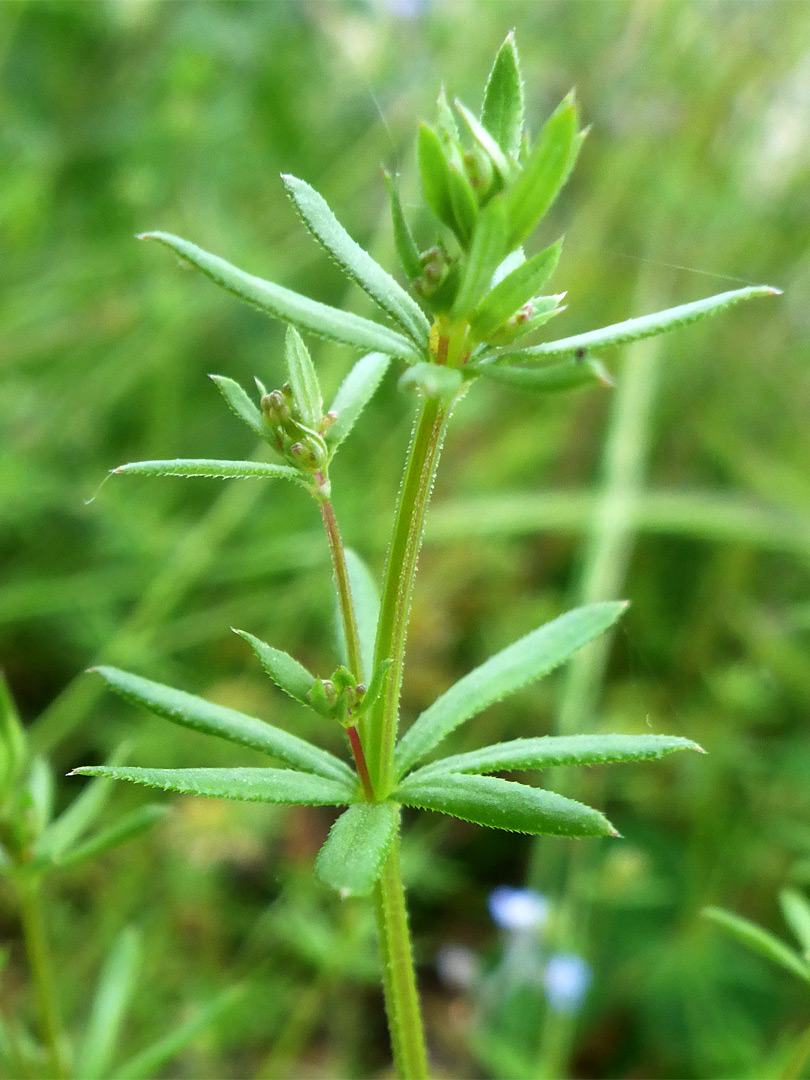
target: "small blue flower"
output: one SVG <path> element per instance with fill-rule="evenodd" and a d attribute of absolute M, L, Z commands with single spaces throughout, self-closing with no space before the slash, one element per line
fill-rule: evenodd
<path fill-rule="evenodd" d="M 550 905 L 546 897 L 531 889 L 520 889 L 507 886 L 499 886 L 488 896 L 488 905 L 491 916 L 496 925 L 505 930 L 512 932 L 539 930 L 544 926 L 548 918 Z"/>
<path fill-rule="evenodd" d="M 560 1013 L 571 1013 L 576 1012 L 583 1000 L 592 980 L 592 971 L 584 959 L 576 954 L 558 954 L 551 957 L 545 967 L 543 982 L 548 1003 L 553 1010 Z"/>

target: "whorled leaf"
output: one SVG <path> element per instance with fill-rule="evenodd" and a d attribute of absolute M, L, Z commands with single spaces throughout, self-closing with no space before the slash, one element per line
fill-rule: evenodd
<path fill-rule="evenodd" d="M 423 778 L 446 772 L 478 774 L 511 770 L 532 770 L 552 767 L 630 762 L 657 759 L 675 751 L 689 749 L 704 752 L 697 743 L 682 737 L 658 735 L 627 735 L 599 734 L 597 735 L 545 736 L 533 738 L 519 738 L 444 758 L 423 767 L 411 775 L 414 779 Z"/>
<path fill-rule="evenodd" d="M 378 879 L 399 826 L 400 808 L 396 803 L 356 803 L 343 813 L 333 825 L 328 836 L 315 861 L 315 873 L 322 882 L 338 891 L 342 897 L 369 895 Z"/>
<path fill-rule="evenodd" d="M 405 390 L 416 388 L 428 398 L 437 398 L 447 405 L 451 402 L 457 393 L 463 382 L 463 376 L 459 369 L 424 361 L 407 368 L 397 383 L 400 389 Z"/>
<path fill-rule="evenodd" d="M 649 315 L 631 319 L 599 329 L 515 351 L 505 352 L 485 362 L 486 366 L 517 363 L 580 354 L 607 347 L 626 344 L 666 332 L 721 312 L 742 301 L 756 297 L 780 295 L 781 291 L 773 287 L 761 285 L 726 292 Z"/>
<path fill-rule="evenodd" d="M 416 244 L 409 226 L 405 218 L 395 180 L 388 171 L 384 170 L 383 175 L 389 197 L 391 217 L 395 246 L 402 269 L 407 279 L 413 281 L 420 277 L 423 269 L 418 248 Z"/>
<path fill-rule="evenodd" d="M 570 360 L 544 366 L 529 367 L 514 365 L 484 365 L 474 368 L 475 372 L 486 380 L 508 386 L 518 390 L 540 393 L 552 393 L 570 390 L 583 386 L 600 384 L 605 385 L 613 385 L 600 361 L 576 358 Z"/>
<path fill-rule="evenodd" d="M 502 196 L 494 196 L 479 214 L 469 254 L 465 262 L 459 287 L 453 305 L 453 313 L 462 317 L 473 310 L 489 288 L 493 274 L 505 256 L 506 207 Z"/>
<path fill-rule="evenodd" d="M 514 171 L 514 166 L 495 139 L 486 128 L 459 99 L 455 99 L 455 106 L 473 139 L 491 162 L 493 166 L 504 182 L 508 182 Z"/>
<path fill-rule="evenodd" d="M 234 632 L 245 640 L 251 647 L 268 675 L 279 688 L 295 700 L 304 705 L 308 704 L 307 696 L 315 681 L 314 676 L 302 665 L 289 654 L 266 643 L 248 632 L 233 628 Z"/>
<path fill-rule="evenodd" d="M 293 326 L 289 326 L 285 338 L 285 361 L 292 394 L 304 424 L 312 430 L 317 431 L 323 418 L 324 409 L 319 381 L 311 356 L 301 336 Z"/>
<path fill-rule="evenodd" d="M 170 248 L 181 258 L 190 263 L 223 288 L 271 316 L 294 325 L 315 335 L 365 350 L 374 350 L 409 360 L 419 354 L 412 342 L 394 330 L 368 319 L 332 307 L 240 270 L 220 257 L 216 256 L 181 238 L 162 232 L 151 232 L 140 235 L 139 239 L 153 239 Z"/>
<path fill-rule="evenodd" d="M 439 220 L 456 232 L 457 227 L 451 199 L 449 185 L 448 166 L 439 137 L 433 129 L 424 123 L 420 123 L 419 127 L 417 148 L 421 185 L 425 201 Z"/>
<path fill-rule="evenodd" d="M 380 596 L 376 580 L 364 560 L 351 548 L 346 548 L 344 553 L 357 625 L 363 671 L 361 675 L 363 679 L 369 678 L 373 671 L 373 660 L 380 609 Z M 342 642 L 343 625 L 338 613 L 336 624 Z M 345 656 L 345 642 L 343 648 Z"/>
<path fill-rule="evenodd" d="M 451 773 L 442 773 L 423 779 L 409 777 L 398 786 L 392 797 L 408 806 L 437 811 L 488 827 L 537 835 L 555 835 L 573 837 L 588 837 L 618 834 L 607 819 L 595 809 L 552 792 L 493 777 Z"/>
<path fill-rule="evenodd" d="M 609 628 L 621 615 L 628 606 L 622 602 L 604 602 L 584 606 L 573 610 L 531 632 L 491 658 L 458 681 L 421 714 L 399 742 L 395 754 L 396 775 L 403 775 L 462 723 L 504 697 L 546 674 L 564 662 L 580 648 Z"/>
<path fill-rule="evenodd" d="M 204 699 L 111 667 L 94 668 L 115 691 L 128 700 L 174 723 L 256 749 L 299 769 L 338 781 L 353 782 L 354 775 L 348 766 L 330 753 L 296 736 L 248 715 L 209 702 Z"/>
<path fill-rule="evenodd" d="M 472 331 L 479 340 L 486 340 L 525 304 L 537 295 L 556 268 L 562 249 L 562 241 L 560 239 L 536 255 L 524 261 L 500 281 L 484 298 L 473 313 L 470 320 Z"/>
<path fill-rule="evenodd" d="M 467 248 L 474 234 L 479 211 L 475 195 L 467 178 L 455 164 L 451 163 L 448 169 L 448 186 L 454 218 L 462 247 Z"/>
<path fill-rule="evenodd" d="M 513 158 L 517 158 L 521 147 L 525 110 L 522 78 L 520 72 L 518 56 L 513 32 L 509 32 L 496 57 L 486 85 L 481 116 L 481 123 L 497 142 L 503 151 Z"/>
<path fill-rule="evenodd" d="M 411 339 L 417 347 L 425 348 L 429 326 L 424 314 L 412 297 L 358 244 L 354 241 L 337 219 L 322 196 L 304 181 L 290 175 L 283 174 L 282 179 L 306 226 L 349 277 L 362 287 L 368 294 Z"/>
<path fill-rule="evenodd" d="M 210 459 L 169 459 L 127 463 L 111 470 L 111 475 L 127 475 L 223 478 L 228 479 L 260 478 L 265 479 L 283 479 L 292 481 L 306 488 L 306 482 L 301 473 L 293 467 L 281 464 L 259 462 Z"/>
<path fill-rule="evenodd" d="M 69 775 L 104 776 L 168 791 L 223 799 L 291 805 L 345 805 L 355 801 L 357 787 L 352 779 L 336 779 L 290 769 L 264 768 L 197 768 L 173 769 L 120 766 L 84 766 L 73 770 Z"/>
<path fill-rule="evenodd" d="M 261 412 L 243 388 L 236 382 L 228 377 L 212 374 L 210 377 L 224 397 L 231 410 L 251 428 L 260 438 L 265 439 L 268 434 Z"/>
<path fill-rule="evenodd" d="M 326 431 L 324 437 L 328 447 L 335 449 L 342 443 L 352 429 L 362 411 L 376 391 L 390 364 L 390 357 L 381 353 L 370 353 L 356 362 L 339 388 L 330 409 L 336 416 L 336 420 Z"/>

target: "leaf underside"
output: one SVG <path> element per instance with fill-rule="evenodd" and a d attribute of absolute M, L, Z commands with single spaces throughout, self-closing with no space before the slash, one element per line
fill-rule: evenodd
<path fill-rule="evenodd" d="M 104 776 L 169 791 L 230 800 L 292 805 L 346 805 L 354 800 L 356 793 L 354 784 L 346 780 L 337 780 L 289 769 L 263 768 L 205 768 L 171 769 L 134 767 L 88 766 L 75 769 L 71 775 Z"/>
<path fill-rule="evenodd" d="M 357 803 L 344 812 L 335 822 L 315 862 L 315 872 L 323 883 L 335 889 L 344 897 L 368 895 L 379 877 L 399 825 L 400 807 L 393 803 Z"/>
<path fill-rule="evenodd" d="M 204 459 L 168 459 L 127 463 L 112 470 L 113 475 L 132 475 L 223 478 L 230 479 L 256 478 L 289 480 L 306 487 L 300 472 L 293 467 L 280 464 L 232 460 Z"/>
<path fill-rule="evenodd" d="M 552 792 L 493 777 L 451 773 L 444 773 L 420 780 L 415 776 L 402 782 L 392 797 L 408 806 L 437 811 L 488 827 L 537 835 L 547 834 L 574 837 L 615 835 L 615 831 L 605 817 L 594 809 Z"/>

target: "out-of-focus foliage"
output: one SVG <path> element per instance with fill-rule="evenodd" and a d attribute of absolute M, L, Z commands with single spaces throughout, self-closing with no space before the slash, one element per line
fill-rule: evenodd
<path fill-rule="evenodd" d="M 580 1075 L 764 1075 L 808 1017 L 802 989 L 724 940 L 698 916 L 702 905 L 719 904 L 774 930 L 780 926 L 774 898 L 787 881 L 810 882 L 808 671 L 810 529 L 808 324 L 810 179 L 810 13 L 804 4 L 374 2 L 72 2 L 0 6 L 0 354 L 4 384 L 0 405 L 0 659 L 36 743 L 63 773 L 81 761 L 104 760 L 125 734 L 135 740 L 138 762 L 163 767 L 205 765 L 259 765 L 260 757 L 132 713 L 79 672 L 93 661 L 125 666 L 309 736 L 309 720 L 268 687 L 234 625 L 288 648 L 312 670 L 333 670 L 332 629 L 320 617 L 331 583 L 327 549 L 305 493 L 256 484 L 129 479 L 85 505 L 110 467 L 129 459 L 251 455 L 252 433 L 229 418 L 206 372 L 271 384 L 283 369 L 283 332 L 132 237 L 145 229 L 169 230 L 305 294 L 368 315 L 372 310 L 302 232 L 277 174 L 290 171 L 321 191 L 349 230 L 389 269 L 395 265 L 380 163 L 401 174 L 402 199 L 412 220 L 417 188 L 411 116 L 431 117 L 442 79 L 471 104 L 505 31 L 516 26 L 531 115 L 545 115 L 573 84 L 591 133 L 536 249 L 567 233 L 554 287 L 568 288 L 570 308 L 554 322 L 554 338 L 755 281 L 784 287 L 784 299 L 663 339 L 645 485 L 634 513 L 638 535 L 625 593 L 633 605 L 616 640 L 595 730 L 666 731 L 700 741 L 708 756 L 598 773 L 608 814 L 626 838 L 605 846 L 592 875 L 593 983 L 578 1027 L 576 1065 Z M 142 929 L 149 994 L 139 994 L 125 1038 L 132 1053 L 158 1035 L 164 1021 L 249 975 L 252 993 L 182 1061 L 185 1075 L 365 1075 L 386 1060 L 383 1030 L 363 1022 L 376 971 L 366 912 L 357 900 L 341 905 L 311 880 L 311 865 L 333 813 L 179 800 L 157 831 L 66 875 L 51 899 L 53 949 L 64 958 L 65 1015 L 79 1023 L 102 957 L 124 924 Z M 410 717 L 487 656 L 572 604 L 611 396 L 607 389 L 546 403 L 479 383 L 462 406 L 446 450 L 418 586 L 405 692 Z M 470 1011 L 432 972 L 439 949 L 449 941 L 495 949 L 485 907 L 491 888 L 524 879 L 529 841 L 424 817 L 405 852 L 433 1053 L 450 1075 L 471 1075 Z M 333 494 L 346 539 L 379 571 L 404 449 L 411 407 L 389 379 L 335 460 Z M 553 731 L 556 685 L 552 679 L 477 719 L 476 744 Z M 3 1008 L 32 1016 L 22 957 L 13 947 L 4 972 Z M 314 342 L 312 354 L 330 398 L 352 360 L 342 347 Z M 113 791 L 120 813 L 142 804 L 139 791 Z M 59 784 L 57 807 L 68 804 L 81 780 Z M 17 933 L 12 909 L 2 896 L 7 938 Z M 460 732 L 448 752 L 470 749 Z"/>

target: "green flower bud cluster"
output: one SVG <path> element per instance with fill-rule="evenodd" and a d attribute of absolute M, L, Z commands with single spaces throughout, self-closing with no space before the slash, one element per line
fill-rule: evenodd
<path fill-rule="evenodd" d="M 335 412 L 328 412 L 323 415 L 316 431 L 306 425 L 289 383 L 285 383 L 282 388 L 263 395 L 260 402 L 264 421 L 280 454 L 293 466 L 311 473 L 325 473 L 331 455 L 323 436 L 338 418 Z"/>
<path fill-rule="evenodd" d="M 358 683 L 345 666 L 339 666 L 329 679 L 316 679 L 306 696 L 311 708 L 325 717 L 336 720 L 345 728 L 354 727 L 379 697 L 391 662 L 386 660 L 376 669 L 368 687 L 362 683 Z"/>

